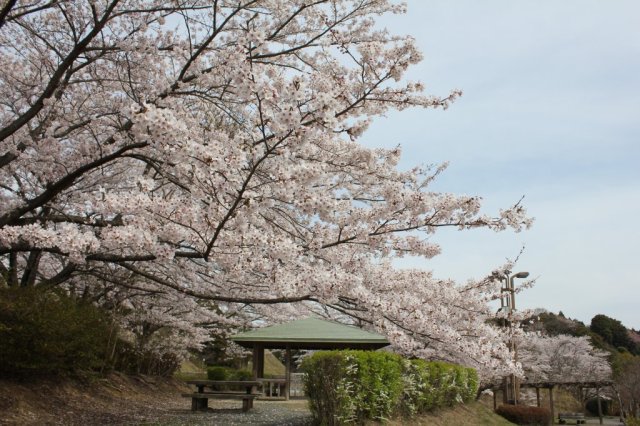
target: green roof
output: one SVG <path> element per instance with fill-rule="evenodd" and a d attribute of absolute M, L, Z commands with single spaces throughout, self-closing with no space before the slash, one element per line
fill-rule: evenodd
<path fill-rule="evenodd" d="M 253 330 L 232 336 L 231 340 L 245 347 L 251 347 L 259 345 L 269 348 L 283 348 L 287 347 L 305 349 L 332 349 L 342 348 L 365 349 L 374 349 L 389 345 L 388 340 L 382 335 L 357 328 L 338 323 L 310 317 L 286 323 Z"/>

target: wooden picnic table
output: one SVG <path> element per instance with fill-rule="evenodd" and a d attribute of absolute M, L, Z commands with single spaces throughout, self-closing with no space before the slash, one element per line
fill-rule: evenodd
<path fill-rule="evenodd" d="M 190 380 L 185 383 L 196 386 L 196 392 L 182 394 L 183 397 L 188 397 L 192 398 L 192 410 L 206 410 L 208 407 L 208 399 L 240 399 L 243 401 L 242 410 L 244 413 L 253 407 L 253 400 L 257 397 L 263 395 L 256 390 L 262 383 L 259 381 L 197 380 Z M 229 390 L 229 388 L 239 389 L 241 390 Z"/>

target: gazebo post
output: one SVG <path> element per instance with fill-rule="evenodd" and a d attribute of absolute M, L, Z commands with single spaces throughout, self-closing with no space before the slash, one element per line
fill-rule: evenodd
<path fill-rule="evenodd" d="M 258 343 L 253 346 L 253 373 L 254 379 L 264 378 L 264 347 Z"/>
<path fill-rule="evenodd" d="M 258 372 L 258 377 L 260 378 L 264 378 L 264 355 L 265 351 L 264 346 L 260 345 L 259 347 L 258 354 L 258 367 L 259 365 Z"/>
<path fill-rule="evenodd" d="M 582 406 L 583 410 L 585 408 L 584 405 L 586 405 L 582 402 L 585 401 L 584 394 L 584 390 L 582 386 L 578 386 L 579 396 L 579 401 L 582 403 L 583 407 Z"/>
<path fill-rule="evenodd" d="M 599 419 L 599 424 L 603 424 L 603 418 L 600 393 L 600 388 L 598 387 L 596 387 L 597 397 L 597 403 Z"/>
<path fill-rule="evenodd" d="M 258 376 L 258 365 L 257 361 L 258 355 L 257 356 L 258 349 L 256 344 L 252 348 L 252 366 L 253 380 L 257 380 Z"/>
<path fill-rule="evenodd" d="M 540 395 L 540 388 L 536 386 L 536 393 L 537 403 L 537 407 L 539 407 L 541 406 Z"/>
<path fill-rule="evenodd" d="M 508 393 L 509 395 L 508 388 L 508 382 L 507 377 L 509 376 L 505 376 L 503 379 L 503 387 L 502 391 L 503 399 L 503 404 L 508 404 L 509 402 Z"/>
<path fill-rule="evenodd" d="M 494 412 L 497 408 L 497 395 L 498 389 L 494 389 L 493 396 L 493 406 Z"/>
<path fill-rule="evenodd" d="M 552 384 L 549 388 L 550 408 L 552 423 L 552 425 L 555 421 L 554 403 L 553 398 L 553 386 Z"/>
<path fill-rule="evenodd" d="M 290 345 L 286 345 L 285 360 L 285 400 L 290 400 L 291 377 L 291 350 Z"/>

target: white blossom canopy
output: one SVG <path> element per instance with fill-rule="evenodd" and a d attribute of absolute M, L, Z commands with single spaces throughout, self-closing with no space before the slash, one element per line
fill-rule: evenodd
<path fill-rule="evenodd" d="M 4 1 L 0 19 L 0 272 L 8 286 L 59 285 L 125 298 L 142 313 L 148 300 L 161 307 L 156 321 L 184 322 L 184 311 L 198 311 L 189 324 L 225 327 L 238 323 L 238 311 L 273 319 L 275 303 L 280 314 L 295 316 L 298 311 L 312 309 L 347 314 L 386 334 L 398 350 L 420 356 L 446 358 L 496 369 L 510 359 L 501 332 L 485 322 L 493 314 L 486 303 L 497 296 L 500 285 L 498 273 L 465 285 L 435 279 L 430 272 L 393 269 L 390 259 L 407 255 L 429 258 L 439 253 L 439 247 L 428 239 L 439 227 L 521 229 L 532 223 L 519 203 L 493 217 L 480 212 L 480 197 L 433 192 L 429 185 L 445 166 L 397 170 L 400 150 L 369 149 L 358 142 L 373 117 L 409 107 L 445 108 L 461 93 L 457 90 L 444 97 L 424 95 L 422 83 L 403 81 L 405 69 L 422 59 L 411 37 L 393 35 L 375 26 L 376 15 L 404 12 L 404 7 L 385 0 L 107 0 L 75 1 Z"/>
<path fill-rule="evenodd" d="M 611 380 L 611 368 L 608 361 L 609 353 L 593 347 L 588 336 L 577 337 L 568 335 L 546 336 L 530 333 L 521 343 L 518 348 L 527 382 L 593 382 Z"/>

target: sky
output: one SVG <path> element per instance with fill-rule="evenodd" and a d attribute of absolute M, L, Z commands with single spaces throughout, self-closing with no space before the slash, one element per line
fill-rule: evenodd
<path fill-rule="evenodd" d="M 454 88 L 462 89 L 465 94 L 446 111 L 410 109 L 377 119 L 362 139 L 366 146 L 394 147 L 400 144 L 403 150 L 402 168 L 448 161 L 451 165 L 432 187 L 439 191 L 482 196 L 486 213 L 495 213 L 525 197 L 523 203 L 535 221 L 531 230 L 520 232 L 465 231 L 441 230 L 430 239 L 442 246 L 442 254 L 432 260 L 410 259 L 400 261 L 397 266 L 433 269 L 437 277 L 449 277 L 464 282 L 470 278 L 480 278 L 524 250 L 514 271 L 528 271 L 536 281 L 535 286 L 517 295 L 517 308 L 543 308 L 588 323 L 596 313 L 619 319 L 625 326 L 640 329 L 640 132 L 640 2 L 616 0 L 408 0 L 408 14 L 381 18 L 380 24 L 396 34 L 413 35 L 426 59 L 408 72 L 407 79 L 425 82 L 428 93 L 445 96 Z"/>

